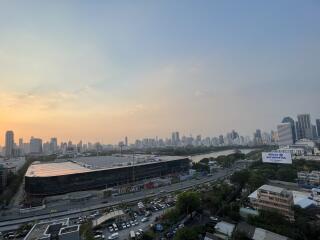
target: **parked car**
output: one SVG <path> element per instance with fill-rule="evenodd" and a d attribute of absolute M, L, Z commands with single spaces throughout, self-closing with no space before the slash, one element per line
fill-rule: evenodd
<path fill-rule="evenodd" d="M 95 239 L 105 239 L 105 236 L 101 234 L 97 234 L 99 235 L 95 235 L 94 238 Z"/>
<path fill-rule="evenodd" d="M 115 233 L 111 234 L 108 238 L 108 240 L 112 240 L 120 238 L 119 237 L 119 233 Z"/>
<path fill-rule="evenodd" d="M 141 222 L 145 222 L 149 220 L 147 217 L 145 217 L 141 219 Z"/>

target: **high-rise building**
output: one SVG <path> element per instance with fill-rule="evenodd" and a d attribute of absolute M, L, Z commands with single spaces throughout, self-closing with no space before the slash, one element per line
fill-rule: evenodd
<path fill-rule="evenodd" d="M 293 134 L 292 127 L 291 123 L 287 122 L 289 123 L 284 123 L 280 124 L 277 126 L 278 136 L 279 140 L 278 141 L 279 146 L 283 146 L 290 145 L 294 143 L 294 139 Z"/>
<path fill-rule="evenodd" d="M 171 139 L 172 145 L 178 145 L 180 141 L 179 132 L 173 132 L 172 135 Z"/>
<path fill-rule="evenodd" d="M 232 130 L 231 135 L 231 139 L 234 140 L 238 138 L 239 138 L 239 134 L 234 130 Z"/>
<path fill-rule="evenodd" d="M 316 123 L 317 133 L 317 137 L 320 138 L 320 119 L 316 119 Z"/>
<path fill-rule="evenodd" d="M 30 153 L 33 154 L 38 154 L 42 153 L 42 139 L 38 138 L 31 137 L 30 142 Z"/>
<path fill-rule="evenodd" d="M 5 156 L 8 157 L 13 157 L 14 153 L 14 132 L 12 131 L 7 131 L 5 137 Z"/>
<path fill-rule="evenodd" d="M 19 138 L 19 148 L 22 149 L 23 149 L 23 139 L 21 138 Z"/>
<path fill-rule="evenodd" d="M 254 144 L 257 145 L 261 145 L 262 143 L 262 139 L 261 130 L 259 129 L 258 128 L 254 134 Z"/>
<path fill-rule="evenodd" d="M 58 149 L 58 147 L 57 138 L 53 137 L 52 139 L 51 137 L 50 144 L 50 152 L 52 153 L 56 153 Z"/>
<path fill-rule="evenodd" d="M 224 139 L 223 135 L 219 135 L 219 144 L 222 145 L 224 144 Z"/>
<path fill-rule="evenodd" d="M 77 145 L 77 152 L 83 152 L 83 144 L 81 139 Z"/>
<path fill-rule="evenodd" d="M 316 125 L 312 125 L 312 135 L 313 139 L 317 139 L 317 130 Z"/>
<path fill-rule="evenodd" d="M 291 125 L 293 138 L 293 142 L 296 142 L 297 138 L 296 133 L 296 129 L 294 120 L 290 117 L 285 117 L 284 119 L 283 117 L 282 123 L 290 123 Z"/>
<path fill-rule="evenodd" d="M 313 135 L 311 121 L 310 114 L 300 114 L 296 117 L 298 118 L 297 125 L 297 131 L 299 139 L 307 138 L 308 139 L 313 139 Z"/>
<path fill-rule="evenodd" d="M 126 135 L 125 140 L 125 146 L 128 146 L 128 137 Z"/>

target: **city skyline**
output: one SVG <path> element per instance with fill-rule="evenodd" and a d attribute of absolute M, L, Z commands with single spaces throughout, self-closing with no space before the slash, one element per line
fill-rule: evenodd
<path fill-rule="evenodd" d="M 299 131 L 296 125 L 299 121 L 299 117 L 307 115 L 310 121 L 310 127 L 314 127 L 315 132 L 313 132 L 307 138 L 311 138 L 320 136 L 320 119 L 311 117 L 313 116 L 309 113 L 303 113 L 305 114 L 298 113 L 294 119 L 290 116 L 283 116 L 282 123 L 279 121 L 276 123 L 274 129 L 267 130 L 265 129 L 257 128 L 252 131 L 251 134 L 245 134 L 241 132 L 236 128 L 230 129 L 225 132 L 221 132 L 218 134 L 199 133 L 181 132 L 178 130 L 171 131 L 162 135 L 144 136 L 133 137 L 126 135 L 121 137 L 113 142 L 104 142 L 100 140 L 89 140 L 84 137 L 77 139 L 68 138 L 62 139 L 60 138 L 58 142 L 61 143 L 73 142 L 73 144 L 81 142 L 86 143 L 95 143 L 117 145 L 121 143 L 126 145 L 133 144 L 138 140 L 149 139 L 158 139 L 165 140 L 172 139 L 173 143 L 175 138 L 180 140 L 184 137 L 188 138 L 191 137 L 195 139 L 199 136 L 203 138 L 217 138 L 221 136 L 228 138 L 229 135 L 235 134 L 239 137 L 254 139 L 258 131 L 260 132 L 259 135 L 267 133 L 271 136 L 273 133 L 277 133 L 279 130 L 279 126 L 284 123 L 287 123 L 289 119 L 293 121 L 292 123 L 295 127 L 292 127 L 292 131 L 293 143 L 296 139 L 296 135 Z M 29 136 L 25 138 L 17 134 L 19 141 L 20 146 L 20 141 L 27 142 L 35 137 L 34 135 Z M 45 138 L 41 136 L 36 136 L 40 138 L 44 143 L 49 141 L 53 139 L 53 138 L 57 140 L 56 134 Z M 13 131 L 15 135 L 15 130 L 10 129 L 5 131 L 5 135 L 6 134 Z M 304 138 L 307 136 L 299 136 L 298 140 L 299 139 Z M 7 142 L 6 141 L 6 137 L 3 138 L 3 143 Z M 2 146 L 0 139 L 0 147 Z M 13 142 L 17 144 L 17 140 Z M 297 121 L 293 120 L 296 119 Z"/>
<path fill-rule="evenodd" d="M 93 142 L 115 143 L 127 136 L 132 139 L 154 136 L 166 137 L 176 128 L 179 132 L 199 134 L 206 136 L 217 136 L 235 129 L 244 135 L 251 135 L 257 128 L 269 131 L 275 128 L 284 116 L 295 116 L 302 112 L 310 113 L 313 121 L 320 116 L 317 104 L 320 99 L 318 92 L 320 72 L 318 65 L 320 54 L 319 3 L 312 1 L 305 3 L 297 1 L 269 1 L 265 3 L 220 3 L 208 1 L 204 4 L 189 2 L 183 5 L 169 1 L 132 3 L 128 2 L 96 2 L 91 4 L 81 1 L 55 4 L 35 1 L 25 3 L 11 1 L 3 3 L 0 12 L 0 28 L 2 35 L 0 39 L 0 77 L 1 81 L 0 98 L 0 133 L 3 137 L 6 130 L 13 129 L 15 135 L 29 140 L 31 136 L 49 139 L 54 135 L 59 139 L 78 141 L 82 139 Z M 4 146 L 4 138 L 0 137 L 0 145 Z"/>

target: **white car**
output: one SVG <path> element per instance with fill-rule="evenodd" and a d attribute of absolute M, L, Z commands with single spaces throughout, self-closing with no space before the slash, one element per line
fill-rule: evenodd
<path fill-rule="evenodd" d="M 145 217 L 141 219 L 141 222 L 145 222 L 149 220 L 149 219 Z"/>
<path fill-rule="evenodd" d="M 115 233 L 111 234 L 108 238 L 108 240 L 118 239 L 119 237 L 119 233 Z"/>
<path fill-rule="evenodd" d="M 95 235 L 94 238 L 95 239 L 105 239 L 105 236 L 101 234 L 97 234 L 99 235 Z"/>

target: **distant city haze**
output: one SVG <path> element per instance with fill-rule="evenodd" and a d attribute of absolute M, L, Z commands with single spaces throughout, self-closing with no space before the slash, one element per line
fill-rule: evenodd
<path fill-rule="evenodd" d="M 29 141 L 31 136 L 48 140 L 54 136 L 60 141 L 78 140 L 106 143 L 117 143 L 128 135 L 129 142 L 146 137 L 168 137 L 174 130 L 186 135 L 218 136 L 235 129 L 242 135 L 251 136 L 257 128 L 265 131 L 276 130 L 284 116 L 296 117 L 300 113 L 311 113 L 313 123 L 320 115 L 319 107 L 320 97 L 320 27 L 320 1 L 271 0 L 263 2 L 253 1 L 228 2 L 224 1 L 187 1 L 183 3 L 170 1 L 89 1 L 51 1 L 6 1 L 0 4 L 0 145 L 4 145 L 6 130 L 13 130 L 16 137 Z"/>

